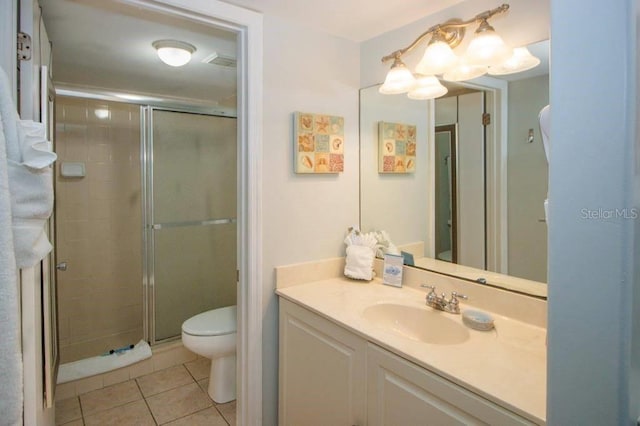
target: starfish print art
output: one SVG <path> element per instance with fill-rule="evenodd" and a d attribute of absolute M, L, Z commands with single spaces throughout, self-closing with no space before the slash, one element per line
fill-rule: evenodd
<path fill-rule="evenodd" d="M 316 121 L 317 131 L 318 132 L 328 133 L 328 127 L 330 123 L 327 117 L 321 117 Z"/>

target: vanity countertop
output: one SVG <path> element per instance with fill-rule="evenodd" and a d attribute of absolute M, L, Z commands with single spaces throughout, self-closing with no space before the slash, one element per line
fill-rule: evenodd
<path fill-rule="evenodd" d="M 409 287 L 398 288 L 382 285 L 379 278 L 369 283 L 342 278 L 331 278 L 278 289 L 277 295 L 302 306 L 384 348 L 464 387 L 538 424 L 545 424 L 546 396 L 546 329 L 489 312 L 494 317 L 495 329 L 488 332 L 469 329 L 470 338 L 463 343 L 448 345 L 431 344 L 401 336 L 375 326 L 362 317 L 366 308 L 383 302 L 425 308 L 425 291 Z M 462 324 L 462 316 L 441 312 L 448 317 Z M 473 305 L 460 303 L 461 311 Z"/>

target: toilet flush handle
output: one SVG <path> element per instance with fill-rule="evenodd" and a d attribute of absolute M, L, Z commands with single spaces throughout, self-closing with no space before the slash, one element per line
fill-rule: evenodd
<path fill-rule="evenodd" d="M 61 262 L 56 265 L 56 269 L 62 271 L 66 271 L 67 269 L 67 262 Z"/>

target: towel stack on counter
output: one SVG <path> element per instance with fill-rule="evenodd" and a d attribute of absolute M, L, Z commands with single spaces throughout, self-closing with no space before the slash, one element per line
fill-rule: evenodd
<path fill-rule="evenodd" d="M 345 276 L 350 278 L 369 281 L 373 279 L 374 275 L 373 270 L 373 263 L 378 246 L 378 241 L 373 233 L 363 233 L 358 230 L 353 228 L 349 228 L 349 232 L 344 241 L 347 246 L 346 251 L 346 262 L 344 272 Z"/>
<path fill-rule="evenodd" d="M 344 273 L 348 278 L 371 281 L 374 278 L 373 263 L 376 256 L 382 258 L 386 254 L 400 254 L 400 252 L 392 242 L 386 231 L 372 231 L 368 233 L 363 233 L 353 227 L 348 229 L 348 234 L 344 241 L 347 246 L 346 251 L 346 263 Z"/>

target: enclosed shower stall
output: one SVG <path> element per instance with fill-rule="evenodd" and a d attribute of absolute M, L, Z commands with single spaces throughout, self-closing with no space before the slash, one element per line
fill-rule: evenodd
<path fill-rule="evenodd" d="M 210 115 L 195 111 L 170 109 L 85 98 L 58 96 L 57 101 L 57 163 L 55 189 L 56 247 L 61 363 L 69 362 L 98 355 L 145 339 L 152 344 L 180 336 L 182 321 L 198 313 L 236 303 L 237 237 L 236 227 L 237 161 L 236 118 Z"/>

